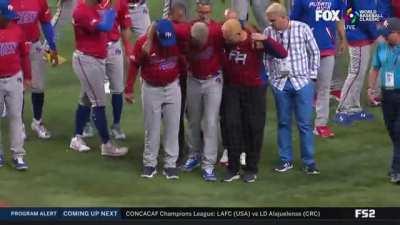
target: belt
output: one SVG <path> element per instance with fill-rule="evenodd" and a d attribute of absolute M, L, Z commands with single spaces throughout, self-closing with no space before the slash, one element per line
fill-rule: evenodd
<path fill-rule="evenodd" d="M 215 74 L 211 74 L 204 76 L 193 76 L 192 74 L 193 77 L 199 80 L 207 80 L 218 76 L 221 75 L 221 71 L 216 72 Z"/>
<path fill-rule="evenodd" d="M 12 77 L 16 75 L 17 74 L 13 74 L 11 75 L 0 75 L 0 79 L 7 79 Z"/>
<path fill-rule="evenodd" d="M 144 1 L 140 1 L 136 3 L 129 3 L 128 5 L 129 9 L 134 9 L 144 4 L 146 2 Z"/>

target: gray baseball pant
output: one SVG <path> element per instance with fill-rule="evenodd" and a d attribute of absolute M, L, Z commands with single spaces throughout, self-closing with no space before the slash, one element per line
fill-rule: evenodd
<path fill-rule="evenodd" d="M 163 87 L 158 87 L 152 86 L 143 80 L 142 85 L 142 101 L 144 113 L 145 141 L 143 156 L 143 165 L 146 167 L 157 167 L 157 160 L 159 153 L 161 129 L 161 122 L 164 126 L 163 141 L 162 139 L 165 154 L 164 157 L 164 168 L 175 168 L 179 153 L 179 146 L 178 137 L 180 120 L 181 102 L 181 93 L 179 85 L 179 81 L 178 79 L 173 82 Z"/>
<path fill-rule="evenodd" d="M 21 113 L 22 115 L 23 93 L 23 78 L 21 70 L 14 76 L 7 78 L 0 78 L 0 107 L 4 107 L 4 102 L 7 109 L 7 118 L 9 121 L 10 143 L 10 148 L 12 152 L 13 156 L 25 155 L 25 151 L 23 147 L 24 143 L 24 140 L 22 135 L 23 131 L 23 127 Z"/>
<path fill-rule="evenodd" d="M 341 91 L 341 97 L 337 112 L 346 113 L 354 113 L 362 111 L 360 100 L 362 90 L 366 74 L 369 68 L 369 63 L 371 55 L 371 45 L 368 45 L 360 47 L 349 47 L 350 62 L 349 64 L 348 75 Z"/>
<path fill-rule="evenodd" d="M 33 42 L 30 50 L 30 54 L 29 56 L 31 61 L 32 79 L 32 85 L 31 89 L 32 93 L 42 93 L 44 92 L 45 80 L 45 62 L 43 58 L 44 54 L 44 50 L 42 45 L 40 41 L 38 41 L 34 43 Z"/>
<path fill-rule="evenodd" d="M 320 58 L 320 66 L 318 74 L 318 78 L 316 84 L 317 97 L 316 100 L 316 111 L 315 126 L 326 126 L 329 120 L 329 113 L 330 107 L 329 109 L 330 95 L 330 88 L 335 61 L 335 56 L 329 56 Z"/>
<path fill-rule="evenodd" d="M 145 34 L 148 28 L 151 24 L 150 16 L 148 7 L 146 3 L 144 3 L 136 7 L 129 6 L 129 11 L 131 18 L 132 22 L 132 26 L 131 30 L 138 36 Z"/>
<path fill-rule="evenodd" d="M 206 80 L 201 80 L 197 79 L 192 76 L 189 76 L 187 82 L 187 106 L 188 132 L 188 140 L 187 138 L 189 153 L 189 158 L 199 158 L 201 155 L 202 165 L 202 169 L 213 169 L 217 159 L 218 147 L 218 135 L 219 113 L 222 96 L 223 80 L 222 72 L 220 70 L 216 76 Z"/>
<path fill-rule="evenodd" d="M 268 25 L 268 23 L 265 16 L 265 11 L 270 2 L 269 0 L 252 0 L 252 8 L 254 16 L 261 30 L 264 30 Z M 234 10 L 238 13 L 240 21 L 241 20 L 247 20 L 248 16 L 248 12 L 249 2 L 251 0 L 231 0 L 231 5 Z"/>
<path fill-rule="evenodd" d="M 123 50 L 121 45 L 121 41 L 116 41 L 118 42 L 109 42 L 107 50 L 108 52 L 106 60 L 106 75 L 110 82 L 110 86 L 111 94 L 120 94 L 123 92 L 124 88 L 124 59 Z"/>
<path fill-rule="evenodd" d="M 106 105 L 106 95 L 104 87 L 105 73 L 105 60 L 86 55 L 81 52 L 77 50 L 73 54 L 73 69 L 81 83 L 80 104 L 91 107 L 104 106 Z"/>

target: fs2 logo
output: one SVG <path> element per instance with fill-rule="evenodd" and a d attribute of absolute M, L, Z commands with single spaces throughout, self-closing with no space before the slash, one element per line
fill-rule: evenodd
<path fill-rule="evenodd" d="M 361 219 L 365 219 L 376 218 L 375 213 L 375 209 L 355 209 L 355 218 Z"/>
<path fill-rule="evenodd" d="M 329 21 L 327 22 L 336 21 L 340 21 L 340 10 L 316 10 L 316 12 L 315 17 L 316 21 L 320 21 L 322 19 L 324 21 Z"/>

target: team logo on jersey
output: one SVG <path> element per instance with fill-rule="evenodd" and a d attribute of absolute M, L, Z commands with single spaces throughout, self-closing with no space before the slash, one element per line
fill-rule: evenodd
<path fill-rule="evenodd" d="M 14 54 L 16 53 L 17 43 L 15 42 L 2 42 L 4 43 L 0 43 L 0 56 L 11 55 L 9 54 Z"/>
<path fill-rule="evenodd" d="M 18 18 L 19 18 L 17 22 L 19 24 L 25 24 L 34 23 L 36 20 L 38 13 L 37 11 L 19 11 L 21 12 L 17 12 Z"/>
<path fill-rule="evenodd" d="M 235 62 L 236 64 L 240 64 L 245 65 L 247 57 L 247 54 L 241 53 L 241 52 L 236 50 L 232 50 L 229 54 L 229 60 Z"/>

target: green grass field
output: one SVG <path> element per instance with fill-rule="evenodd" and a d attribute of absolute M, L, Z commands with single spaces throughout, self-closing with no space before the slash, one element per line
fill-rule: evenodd
<path fill-rule="evenodd" d="M 207 183 L 201 179 L 199 170 L 189 173 L 182 173 L 179 181 L 168 181 L 161 175 L 152 180 L 140 179 L 141 157 L 143 149 L 143 117 L 140 100 L 140 93 L 136 93 L 137 102 L 133 105 L 125 105 L 122 124 L 129 138 L 122 143 L 130 147 L 129 156 L 119 159 L 104 158 L 100 156 L 99 141 L 96 137 L 87 141 L 94 150 L 84 154 L 67 150 L 74 127 L 74 115 L 79 93 L 79 82 L 71 68 L 71 58 L 73 47 L 73 38 L 71 28 L 64 28 L 59 44 L 59 53 L 68 58 L 68 62 L 57 68 L 49 68 L 47 76 L 47 88 L 44 120 L 54 137 L 49 141 L 38 140 L 29 129 L 26 145 L 27 157 L 30 167 L 27 172 L 16 172 L 9 162 L 11 152 L 7 150 L 8 142 L 8 127 L 6 122 L 2 121 L 1 127 L 8 165 L 0 169 L 0 201 L 12 206 L 139 206 L 208 206 L 212 207 L 233 206 L 300 206 L 400 206 L 400 194 L 398 187 L 388 182 L 387 174 L 391 152 L 391 145 L 384 126 L 380 108 L 369 109 L 378 118 L 373 122 L 356 123 L 351 127 L 332 126 L 338 136 L 328 140 L 316 139 L 316 157 L 321 172 L 320 176 L 306 176 L 300 169 L 298 135 L 294 136 L 296 160 L 294 170 L 287 174 L 274 174 L 271 169 L 277 161 L 276 130 L 276 119 L 274 103 L 269 93 L 267 105 L 268 111 L 259 177 L 255 184 L 246 184 L 241 181 L 229 184 L 219 182 Z M 161 0 L 150 0 L 149 4 L 153 19 L 161 14 Z M 32 118 L 30 102 L 30 96 L 26 95 L 26 103 L 25 123 L 29 126 Z M 220 3 L 215 3 L 215 15 L 220 18 L 224 7 Z M 223 176 L 223 168 L 218 167 L 218 175 Z M 337 103 L 333 102 L 331 112 L 334 113 Z M 342 71 L 346 71 L 343 56 L 342 63 Z"/>

